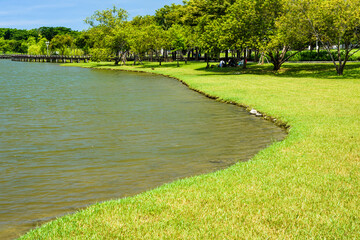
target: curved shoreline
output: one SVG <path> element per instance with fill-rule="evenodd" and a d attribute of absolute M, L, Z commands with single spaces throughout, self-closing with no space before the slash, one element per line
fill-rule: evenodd
<path fill-rule="evenodd" d="M 122 71 L 126 72 L 143 73 L 152 74 L 160 76 L 162 76 L 174 79 L 180 82 L 191 90 L 197 92 L 210 99 L 216 100 L 216 101 L 234 105 L 240 107 L 244 109 L 252 115 L 263 118 L 265 120 L 273 122 L 275 125 L 285 130 L 288 135 L 288 131 L 291 127 L 285 122 L 283 122 L 279 120 L 275 117 L 268 115 L 267 114 L 256 110 L 248 105 L 243 104 L 231 101 L 225 101 L 220 98 L 220 97 L 213 95 L 207 94 L 207 93 L 195 88 L 193 88 L 183 80 L 179 78 L 172 76 L 164 74 L 145 71 L 137 70 L 124 69 L 118 68 L 122 66 L 117 66 L 117 68 L 111 68 L 93 67 L 89 67 L 79 66 L 80 68 L 96 69 L 101 70 Z M 61 64 L 61 66 L 69 67 L 68 64 Z M 71 65 L 71 67 L 78 67 L 78 66 L 74 65 Z M 253 109 L 254 113 L 251 112 Z"/>
<path fill-rule="evenodd" d="M 360 201 L 360 173 L 359 162 L 360 136 L 353 133 L 360 132 L 360 127 L 355 117 L 359 112 L 356 107 L 360 85 L 359 79 L 320 76 L 320 78 L 308 77 L 306 71 L 303 79 L 300 71 L 296 77 L 290 75 L 269 77 L 252 75 L 250 80 L 244 76 L 235 77 L 224 74 L 211 75 L 203 71 L 193 71 L 199 64 L 193 67 L 188 66 L 183 75 L 174 69 L 161 69 L 161 73 L 170 77 L 180 76 L 193 91 L 195 82 L 199 92 L 205 92 L 211 97 L 224 102 L 245 102 L 259 107 L 273 116 L 281 116 L 281 120 L 291 125 L 291 132 L 285 140 L 274 144 L 258 153 L 251 161 L 234 165 L 224 170 L 174 182 L 130 198 L 98 204 L 76 214 L 59 219 L 29 233 L 24 239 L 39 238 L 61 238 L 81 236 L 95 237 L 104 232 L 108 238 L 122 237 L 149 238 L 190 238 L 212 239 L 236 238 L 242 236 L 249 238 L 356 238 L 360 229 Z M 354 70 L 360 73 L 360 65 Z"/>

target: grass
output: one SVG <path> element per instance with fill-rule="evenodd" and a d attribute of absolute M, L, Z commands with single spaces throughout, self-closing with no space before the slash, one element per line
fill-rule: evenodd
<path fill-rule="evenodd" d="M 163 64 L 162 68 L 155 64 L 148 63 L 143 66 L 129 66 L 117 67 L 104 63 L 91 63 L 89 64 L 71 64 L 77 66 L 111 69 L 135 70 L 167 75 L 182 80 L 192 88 L 218 98 L 222 101 L 230 101 L 253 108 L 276 118 L 290 126 L 288 136 L 284 141 L 276 143 L 260 152 L 250 161 L 239 163 L 225 170 L 177 181 L 133 197 L 96 204 L 75 214 L 62 217 L 30 232 L 20 239 L 282 239 L 320 239 L 355 239 L 359 237 L 360 225 L 360 63 L 349 63 L 344 76 L 338 77 L 331 64 L 285 64 L 280 72 L 273 72 L 270 65 L 250 65 L 248 70 L 228 68 L 221 69 L 217 68 L 205 69 L 205 63 L 193 63 L 176 68 L 176 64 Z"/>

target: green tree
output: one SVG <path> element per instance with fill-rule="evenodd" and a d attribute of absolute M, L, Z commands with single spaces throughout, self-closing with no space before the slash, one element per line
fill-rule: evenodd
<path fill-rule="evenodd" d="M 239 50 L 244 49 L 244 59 L 247 59 L 246 49 L 261 49 L 270 58 L 275 70 L 279 70 L 282 64 L 286 62 L 291 56 L 297 53 L 296 51 L 289 55 L 289 50 L 303 50 L 309 39 L 309 31 L 306 31 L 303 19 L 299 18 L 297 13 L 290 4 L 285 4 L 285 0 L 237 0 L 228 10 L 223 19 L 222 31 L 224 34 L 219 36 L 223 48 L 226 47 Z M 246 60 L 243 67 L 246 68 Z"/>
<path fill-rule="evenodd" d="M 220 52 L 221 51 L 223 46 L 221 45 L 222 27 L 222 22 L 219 18 L 218 20 L 214 20 L 209 24 L 204 27 L 204 31 L 203 32 L 199 37 L 199 42 L 201 49 L 205 51 L 206 52 L 206 56 L 207 68 L 209 68 L 209 64 L 210 56 L 211 54 L 219 56 Z"/>
<path fill-rule="evenodd" d="M 96 11 L 92 16 L 85 19 L 85 23 L 89 24 L 91 27 L 88 31 L 89 41 L 86 42 L 94 48 L 92 51 L 92 60 L 100 61 L 109 59 L 112 56 L 115 60 L 115 65 L 122 59 L 124 63 L 124 57 L 129 48 L 127 41 L 128 41 L 129 28 L 127 26 L 127 21 L 128 13 L 124 10 L 113 6 L 113 8 L 100 11 Z"/>
<path fill-rule="evenodd" d="M 28 48 L 27 50 L 28 54 L 35 55 L 43 55 L 47 54 L 47 46 L 46 44 L 47 40 L 44 36 L 43 38 L 40 34 L 39 38 L 40 38 L 37 42 L 36 39 L 37 38 L 31 37 L 30 36 L 27 42 Z"/>
<path fill-rule="evenodd" d="M 88 32 L 86 31 L 84 31 L 80 33 L 78 37 L 74 39 L 74 43 L 76 47 L 83 50 L 85 54 L 88 54 L 92 45 L 93 45 L 90 40 L 90 36 Z"/>
<path fill-rule="evenodd" d="M 360 37 L 360 1 L 356 0 L 325 0 L 321 1 L 305 0 L 293 0 L 292 4 L 298 8 L 298 13 L 302 15 L 307 21 L 312 32 L 316 39 L 321 42 L 322 45 L 326 50 L 330 56 L 335 67 L 338 75 L 342 75 L 346 64 L 350 57 L 358 51 L 359 51 Z M 333 48 L 335 52 L 333 55 Z"/>
<path fill-rule="evenodd" d="M 154 17 L 156 24 L 162 27 L 166 30 L 173 26 L 171 25 L 177 24 L 179 25 L 183 23 L 182 20 L 183 20 L 182 16 L 184 15 L 184 11 L 185 9 L 183 5 L 171 4 L 173 5 L 166 5 L 163 7 L 157 10 Z"/>
<path fill-rule="evenodd" d="M 142 59 L 145 54 L 150 48 L 148 38 L 147 31 L 145 31 L 145 27 L 139 26 L 133 26 L 131 27 L 131 31 L 129 34 L 129 42 L 130 48 L 134 55 L 134 66 L 138 60 L 141 64 L 142 63 Z"/>
<path fill-rule="evenodd" d="M 95 11 L 95 12 L 92 16 L 85 19 L 84 21 L 92 27 L 102 27 L 113 28 L 119 25 L 120 25 L 127 20 L 128 16 L 128 14 L 126 10 L 120 8 L 116 8 L 116 6 L 113 6 L 113 8 L 100 11 Z"/>
<path fill-rule="evenodd" d="M 105 44 L 106 48 L 108 48 L 112 55 L 115 55 L 114 59 L 115 61 L 115 65 L 117 65 L 121 60 L 124 65 L 126 62 L 126 56 L 130 48 L 128 40 L 129 38 L 129 32 L 130 32 L 128 24 L 122 24 L 121 26 L 117 26 L 113 29 L 111 29 L 110 34 L 105 37 Z"/>
<path fill-rule="evenodd" d="M 67 48 L 71 47 L 72 43 L 73 43 L 73 39 L 70 35 L 66 34 L 67 35 L 57 35 L 51 40 L 49 48 L 53 51 L 54 51 L 58 50 L 60 55 L 65 55 L 66 53 Z"/>
<path fill-rule="evenodd" d="M 184 27 L 180 25 L 173 25 L 168 31 L 170 37 L 171 45 L 172 48 L 175 53 L 180 52 L 182 58 L 183 58 L 182 53 L 186 48 L 186 39 Z M 179 66 L 179 57 L 176 57 L 177 62 L 177 66 Z"/>
<path fill-rule="evenodd" d="M 0 51 L 4 54 L 10 50 L 10 48 L 7 40 L 5 40 L 2 36 L 0 39 Z"/>
<path fill-rule="evenodd" d="M 41 27 L 35 31 L 39 32 L 38 33 L 38 35 L 40 35 L 44 37 L 48 40 L 51 41 L 55 36 L 60 35 L 69 35 L 73 37 L 74 37 L 78 34 L 77 31 L 74 31 L 69 28 L 63 27 Z"/>
<path fill-rule="evenodd" d="M 165 49 L 169 46 L 167 35 L 167 32 L 161 27 L 157 25 L 153 24 L 146 26 L 142 29 L 146 34 L 148 50 L 150 50 L 152 55 L 154 51 L 156 55 L 157 60 L 158 58 L 159 65 L 161 65 L 161 51 Z"/>
<path fill-rule="evenodd" d="M 264 16 L 261 8 L 259 5 L 259 1 L 251 0 L 239 0 L 229 7 L 226 15 L 222 18 L 221 22 L 223 22 L 219 31 L 218 29 L 219 40 L 221 44 L 221 49 L 235 49 L 239 51 L 242 50 L 244 51 L 244 59 L 247 59 L 246 50 L 248 48 L 255 48 L 259 47 L 259 39 L 263 39 L 265 36 L 265 27 L 260 23 Z M 246 61 L 244 61 L 243 68 L 246 68 Z M 272 21 L 268 17 L 266 20 L 267 22 Z"/>
<path fill-rule="evenodd" d="M 279 70 L 283 64 L 293 56 L 302 51 L 309 45 L 312 40 L 312 36 L 305 19 L 299 13 L 296 7 L 292 3 L 292 1 L 283 0 L 278 2 L 277 7 L 278 11 L 274 12 L 272 4 L 267 5 L 265 13 L 268 16 L 273 16 L 273 22 L 267 28 L 267 37 L 263 43 L 262 48 L 270 59 L 274 66 L 274 70 Z M 290 50 L 292 50 L 291 54 L 288 54 Z"/>

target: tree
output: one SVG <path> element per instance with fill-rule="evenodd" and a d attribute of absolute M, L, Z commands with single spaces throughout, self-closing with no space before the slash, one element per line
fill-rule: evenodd
<path fill-rule="evenodd" d="M 215 54 L 218 55 L 222 49 L 221 41 L 222 29 L 221 20 L 214 20 L 204 27 L 204 32 L 200 35 L 199 40 L 202 51 L 203 49 L 206 53 L 206 56 L 207 68 L 209 68 L 209 59 L 211 54 Z"/>
<path fill-rule="evenodd" d="M 82 49 L 86 55 L 87 54 L 88 54 L 90 50 L 91 44 L 90 37 L 88 33 L 89 32 L 84 31 L 79 34 L 79 35 L 75 40 L 74 38 L 74 43 L 76 47 Z"/>
<path fill-rule="evenodd" d="M 142 29 L 146 34 L 146 38 L 148 49 L 152 52 L 150 53 L 155 52 L 156 56 L 157 60 L 158 58 L 159 65 L 161 65 L 161 50 L 168 49 L 166 48 L 170 45 L 167 40 L 168 40 L 166 32 L 163 28 L 157 25 L 153 24 L 150 25 L 146 26 Z"/>
<path fill-rule="evenodd" d="M 296 7 L 292 3 L 292 1 L 282 0 L 284 1 L 277 1 L 277 9 L 275 13 L 272 5 L 268 5 L 264 8 L 268 9 L 262 12 L 268 16 L 272 16 L 273 23 L 267 26 L 267 36 L 263 43 L 262 48 L 270 59 L 274 66 L 274 70 L 279 70 L 283 64 L 293 56 L 302 51 L 308 46 L 311 39 L 311 34 L 304 18 L 299 13 Z M 291 54 L 287 53 L 292 50 Z"/>
<path fill-rule="evenodd" d="M 168 31 L 170 39 L 172 49 L 174 50 L 172 51 L 178 52 L 178 50 L 181 54 L 182 56 L 182 51 L 183 51 L 187 48 L 186 45 L 186 39 L 185 32 L 184 28 L 180 25 L 173 25 Z M 176 57 L 177 63 L 178 68 L 179 66 L 179 59 L 180 58 Z"/>
<path fill-rule="evenodd" d="M 7 40 L 5 40 L 2 36 L 0 39 L 0 51 L 4 54 L 10 50 L 10 48 Z"/>
<path fill-rule="evenodd" d="M 298 12 L 306 19 L 313 34 L 326 50 L 330 56 L 335 67 L 338 75 L 342 75 L 346 64 L 350 57 L 358 51 L 359 51 L 360 37 L 360 1 L 356 0 L 325 0 L 321 1 L 305 0 L 293 0 L 292 4 L 298 8 Z"/>
<path fill-rule="evenodd" d="M 41 28 L 37 29 L 39 35 L 43 36 L 44 37 L 49 41 L 50 41 L 57 35 L 66 35 L 66 34 L 74 37 L 74 36 L 78 34 L 77 31 L 73 31 L 72 29 L 64 27 L 39 27 Z"/>
<path fill-rule="evenodd" d="M 173 4 L 171 5 L 165 5 L 164 7 L 157 10 L 154 17 L 156 24 L 162 27 L 166 30 L 167 30 L 175 24 L 179 24 L 178 25 L 182 24 L 182 17 L 184 13 L 184 9 L 185 9 L 183 5 L 179 5 Z"/>
<path fill-rule="evenodd" d="M 138 60 L 141 64 L 142 62 L 142 58 L 148 50 L 150 50 L 147 32 L 143 26 L 132 26 L 131 28 L 131 32 L 129 33 L 129 37 L 128 41 L 129 41 L 130 48 L 134 55 L 134 66 Z"/>
<path fill-rule="evenodd" d="M 209 54 L 218 54 L 222 47 L 223 47 L 220 43 L 220 37 L 228 33 L 219 32 L 219 30 L 223 24 L 222 16 L 224 16 L 230 7 L 234 4 L 236 0 L 190 0 L 184 3 L 184 14 L 182 18 L 182 23 L 186 26 L 192 27 L 190 32 L 188 33 L 192 35 L 191 45 L 197 45 L 196 50 L 200 49 L 206 51 L 207 66 L 209 66 Z M 198 56 L 198 52 L 196 55 Z"/>
<path fill-rule="evenodd" d="M 184 25 L 195 26 L 199 26 L 202 28 L 209 23 L 216 19 L 218 19 L 222 16 L 226 14 L 227 10 L 230 6 L 236 2 L 236 0 L 189 0 L 184 4 L 185 9 L 183 19 Z"/>
<path fill-rule="evenodd" d="M 265 27 L 261 22 L 265 16 L 264 15 L 261 7 L 257 6 L 260 1 L 250 0 L 239 0 L 229 7 L 226 15 L 222 18 L 224 23 L 221 27 L 221 32 L 224 33 L 219 36 L 222 47 L 228 49 L 230 48 L 244 51 L 244 63 L 243 68 L 246 69 L 246 62 L 247 54 L 246 49 L 253 47 L 259 47 L 259 39 L 264 38 L 266 33 Z M 270 22 L 273 19 L 265 18 L 264 21 Z"/>
<path fill-rule="evenodd" d="M 95 11 L 95 12 L 91 17 L 87 17 L 84 21 L 92 27 L 102 27 L 113 28 L 119 25 L 120 25 L 127 20 L 128 16 L 128 14 L 126 10 L 120 8 L 116 8 L 116 6 L 113 6 L 113 8 L 100 11 Z"/>
<path fill-rule="evenodd" d="M 124 55 L 129 48 L 127 42 L 129 30 L 127 27 L 127 19 L 128 15 L 126 11 L 120 8 L 119 9 L 113 6 L 113 8 L 100 11 L 96 11 L 92 16 L 85 19 L 84 21 L 92 27 L 88 32 L 90 40 L 88 44 L 93 46 L 92 56 L 93 60 L 99 61 L 103 60 L 107 60 L 110 56 L 105 56 L 108 54 L 113 56 L 117 65 L 121 58 L 124 62 Z"/>
<path fill-rule="evenodd" d="M 51 40 L 50 45 L 50 49 L 55 50 L 59 50 L 59 54 L 61 55 L 65 55 L 66 53 L 67 48 L 71 47 L 73 40 L 71 36 L 67 34 L 65 35 L 57 35 Z"/>
<path fill-rule="evenodd" d="M 111 30 L 109 35 L 105 37 L 105 44 L 106 48 L 108 48 L 112 55 L 115 55 L 115 65 L 117 65 L 121 60 L 125 65 L 126 61 L 126 55 L 130 49 L 128 41 L 128 36 L 130 31 L 127 24 L 122 24 L 121 26 L 117 26 L 113 29 Z"/>
<path fill-rule="evenodd" d="M 287 54 L 290 49 L 303 50 L 308 40 L 308 32 L 304 26 L 303 22 L 292 8 L 290 4 L 286 5 L 284 0 L 238 0 L 228 9 L 227 13 L 223 18 L 224 23 L 222 26 L 222 32 L 226 33 L 220 36 L 223 47 L 233 48 L 238 50 L 243 48 L 245 61 L 247 57 L 246 48 L 260 49 L 268 55 L 271 61 L 274 66 L 274 70 L 279 70 L 282 64 L 286 62 L 291 56 L 297 53 Z M 246 60 L 243 66 L 246 69 Z"/>

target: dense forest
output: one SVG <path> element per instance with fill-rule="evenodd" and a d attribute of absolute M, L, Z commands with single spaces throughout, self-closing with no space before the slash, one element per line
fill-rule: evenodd
<path fill-rule="evenodd" d="M 245 59 L 251 58 L 255 61 L 270 61 L 274 66 L 274 70 L 280 69 L 282 64 L 296 55 L 321 60 L 332 60 L 340 76 L 348 60 L 354 60 L 354 54 L 359 50 L 360 36 L 360 2 L 356 0 L 327 0 L 321 1 L 299 0 L 188 0 L 181 4 L 167 5 L 157 10 L 154 15 L 137 16 L 129 20 L 127 10 L 115 7 L 97 11 L 91 16 L 83 20 L 89 25 L 88 29 L 81 32 L 62 27 L 46 27 L 30 30 L 0 29 L 0 51 L 34 54 L 59 54 L 63 55 L 92 54 L 92 61 L 115 61 L 115 64 L 124 63 L 129 59 L 133 60 L 135 64 L 145 59 L 162 62 L 168 59 L 170 55 L 175 60 L 197 60 L 201 57 L 208 62 L 212 59 L 228 58 Z M 298 55 L 306 49 L 310 50 L 309 54 Z M 47 49 L 46 41 L 49 45 Z"/>
<path fill-rule="evenodd" d="M 37 29 L 27 30 L 20 29 L 0 28 L 0 52 L 5 53 L 27 53 L 36 55 L 47 54 L 47 47 L 46 42 L 48 42 L 51 50 L 55 53 L 57 51 L 61 50 L 65 47 L 66 50 L 61 53 L 71 53 L 70 48 L 76 44 L 76 41 L 73 41 L 81 34 L 77 31 L 74 31 L 69 28 L 63 27 L 41 27 Z"/>

